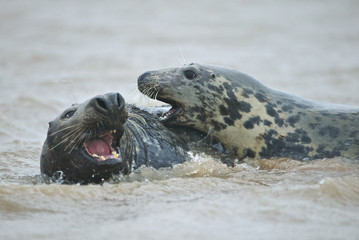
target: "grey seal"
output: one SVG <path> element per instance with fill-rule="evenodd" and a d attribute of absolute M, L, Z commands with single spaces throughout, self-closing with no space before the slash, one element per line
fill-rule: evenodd
<path fill-rule="evenodd" d="M 113 175 L 126 174 L 141 166 L 148 166 L 158 169 L 164 167 L 171 167 L 176 164 L 184 163 L 192 158 L 188 151 L 213 153 L 221 155 L 224 150 L 219 142 L 207 142 L 204 134 L 198 131 L 181 127 L 168 127 L 156 120 L 160 116 L 132 105 L 128 105 L 119 93 L 108 93 L 103 95 L 98 95 L 80 104 L 74 105 L 64 111 L 59 116 L 49 123 L 47 137 L 44 143 L 40 159 L 41 173 L 54 178 L 61 177 L 64 183 L 100 183 L 108 179 Z M 163 110 L 155 109 L 160 115 Z"/>
<path fill-rule="evenodd" d="M 259 158 L 286 157 L 299 160 L 341 157 L 359 159 L 359 107 L 322 103 L 305 99 L 271 89 L 248 75 L 226 67 L 196 64 L 192 63 L 184 66 L 147 72 L 138 77 L 138 89 L 143 93 L 148 96 L 172 105 L 172 109 L 160 117 L 160 121 L 169 126 L 183 126 L 199 130 L 204 133 L 209 133 L 226 147 L 235 158 L 242 159 L 246 157 Z"/>

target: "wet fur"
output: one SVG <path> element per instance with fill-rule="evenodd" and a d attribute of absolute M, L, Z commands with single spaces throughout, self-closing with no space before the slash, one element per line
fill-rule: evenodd
<path fill-rule="evenodd" d="M 241 72 L 228 68 L 216 66 L 195 64 L 190 64 L 182 67 L 146 72 L 138 78 L 138 89 L 150 97 L 169 103 L 177 102 L 183 107 L 184 111 L 168 121 L 166 125 L 190 127 L 206 133 L 211 130 L 212 136 L 224 144 L 237 158 L 252 157 L 268 158 L 275 157 L 286 157 L 301 160 L 338 157 L 359 158 L 359 108 L 347 106 L 315 102 L 284 93 L 268 88 L 253 78 Z M 187 79 L 184 73 L 189 70 L 196 74 L 195 79 Z"/>
<path fill-rule="evenodd" d="M 222 153 L 212 148 L 212 142 L 202 141 L 206 135 L 198 131 L 181 127 L 167 127 L 158 121 L 158 115 L 154 115 L 133 105 L 127 105 L 120 111 L 116 111 L 109 115 L 100 114 L 92 105 L 93 98 L 79 105 L 76 105 L 66 110 L 54 120 L 50 122 L 47 136 L 42 151 L 40 164 L 42 173 L 51 176 L 57 176 L 59 172 L 67 183 L 79 182 L 84 183 L 93 182 L 98 183 L 109 178 L 114 174 L 128 174 L 135 169 L 141 166 L 148 166 L 156 168 L 169 167 L 190 160 L 188 150 L 204 152 L 215 155 Z M 83 153 L 83 145 L 84 141 L 104 131 L 108 131 L 116 129 L 116 134 L 119 134 L 119 147 L 122 161 L 108 160 L 100 162 L 95 160 Z M 74 115 L 70 118 L 63 117 L 72 109 L 76 111 Z"/>

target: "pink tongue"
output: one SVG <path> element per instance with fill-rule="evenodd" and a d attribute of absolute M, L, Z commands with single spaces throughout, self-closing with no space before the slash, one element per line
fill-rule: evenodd
<path fill-rule="evenodd" d="M 110 155 L 110 147 L 107 142 L 101 139 L 95 139 L 90 142 L 86 143 L 88 144 L 86 145 L 88 150 L 91 155 L 94 154 L 98 155 L 99 156 L 106 156 Z"/>

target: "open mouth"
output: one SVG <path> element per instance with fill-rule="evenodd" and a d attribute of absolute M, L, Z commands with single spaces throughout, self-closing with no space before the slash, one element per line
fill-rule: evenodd
<path fill-rule="evenodd" d="M 159 120 L 162 122 L 168 121 L 169 120 L 177 115 L 181 112 L 182 112 L 183 108 L 180 104 L 176 103 L 171 103 L 169 104 L 173 107 L 171 109 L 160 116 Z"/>
<path fill-rule="evenodd" d="M 109 159 L 114 159 L 121 160 L 121 157 L 119 153 L 119 147 L 113 145 L 114 139 L 114 135 L 116 134 L 116 130 L 112 130 L 108 132 L 100 135 L 88 141 L 85 141 L 84 145 L 85 151 L 86 149 L 87 154 L 94 158 L 98 161 L 105 161 Z"/>

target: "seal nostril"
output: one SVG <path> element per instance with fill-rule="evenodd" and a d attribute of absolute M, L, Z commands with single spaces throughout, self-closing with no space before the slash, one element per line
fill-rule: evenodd
<path fill-rule="evenodd" d="M 99 97 L 97 99 L 96 97 L 97 108 L 102 111 L 106 111 L 105 112 L 109 110 L 108 107 L 108 105 L 105 98 Z"/>
<path fill-rule="evenodd" d="M 122 104 L 121 96 L 118 92 L 116 98 L 116 99 L 119 106 Z"/>
<path fill-rule="evenodd" d="M 123 109 L 125 105 L 125 101 L 123 97 L 118 93 L 117 92 L 116 99 L 118 106 L 119 110 L 122 110 Z"/>

